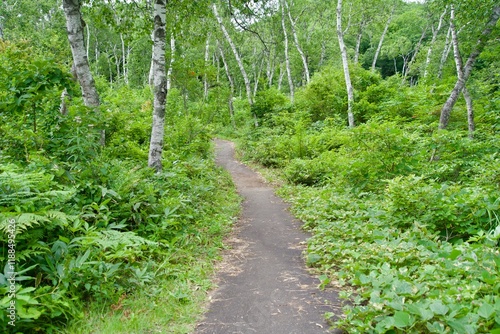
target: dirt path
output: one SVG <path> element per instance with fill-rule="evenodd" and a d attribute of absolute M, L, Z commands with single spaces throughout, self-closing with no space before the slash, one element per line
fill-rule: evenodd
<path fill-rule="evenodd" d="M 307 235 L 300 230 L 301 223 L 292 217 L 288 212 L 286 204 L 274 194 L 273 188 L 265 183 L 259 175 L 234 159 L 234 143 L 216 139 L 216 162 L 230 172 L 239 192 L 244 198 L 243 208 L 232 242 L 233 249 L 229 251 L 217 277 L 219 288 L 214 291 L 205 319 L 197 326 L 196 333 L 200 334 L 215 333 L 220 334 L 243 333 L 274 334 L 290 334 L 329 333 L 328 326 L 323 317 L 324 312 L 340 313 L 338 295 L 333 291 L 320 291 L 317 287 L 320 282 L 306 271 L 302 253 Z"/>

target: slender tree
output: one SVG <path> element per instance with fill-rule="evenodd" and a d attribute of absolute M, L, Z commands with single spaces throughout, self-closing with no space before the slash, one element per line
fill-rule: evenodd
<path fill-rule="evenodd" d="M 70 44 L 78 81 L 79 81 L 81 87 L 83 99 L 86 106 L 97 108 L 100 104 L 99 95 L 97 91 L 93 77 L 90 70 L 86 50 L 84 36 L 84 26 L 80 8 L 81 8 L 80 0 L 63 0 L 63 9 L 65 14 L 66 20 L 67 33 Z"/>
<path fill-rule="evenodd" d="M 284 39 L 285 64 L 288 79 L 290 95 L 290 100 L 293 105 L 294 102 L 294 86 L 293 81 L 290 64 L 289 49 L 288 40 L 288 36 L 286 27 L 285 23 L 284 4 L 284 0 L 280 3 L 281 9 L 281 23 L 283 31 Z"/>
<path fill-rule="evenodd" d="M 295 46 L 302 60 L 303 65 L 304 69 L 305 79 L 306 77 L 306 83 L 309 84 L 310 80 L 310 75 L 308 62 L 307 57 L 301 46 L 299 42 L 296 26 L 296 24 L 295 20 L 293 20 L 289 6 L 286 0 L 283 0 L 283 4 L 285 5 L 285 9 L 287 10 L 287 15 L 289 19 L 292 33 Z"/>
<path fill-rule="evenodd" d="M 396 4 L 394 4 L 389 17 L 387 21 L 379 41 L 374 57 L 371 68 L 372 71 L 376 70 L 375 69 L 377 60 L 379 55 L 382 48 L 383 42 L 387 33 L 390 24 L 393 17 L 396 6 Z"/>
<path fill-rule="evenodd" d="M 337 23 L 337 33 L 340 50 L 341 52 L 343 68 L 348 100 L 348 122 L 350 128 L 355 126 L 353 110 L 354 100 L 354 91 L 350 76 L 348 56 L 346 47 L 344 41 L 342 26 L 342 0 L 338 0 L 337 5 L 336 11 Z"/>
<path fill-rule="evenodd" d="M 463 75 L 457 79 L 457 81 L 449 97 L 443 106 L 441 110 L 439 129 L 445 129 L 448 124 L 451 112 L 460 94 L 465 86 L 466 82 L 470 76 L 474 63 L 485 47 L 488 41 L 492 31 L 500 17 L 500 5 L 496 4 L 493 8 L 491 15 L 480 37 L 463 68 Z"/>
<path fill-rule="evenodd" d="M 153 85 L 154 89 L 153 114 L 153 118 L 148 161 L 148 166 L 153 168 L 158 172 L 162 172 L 162 163 L 161 159 L 162 155 L 164 138 L 165 110 L 167 91 L 167 82 L 165 57 L 166 41 L 166 0 L 154 0 L 154 18 L 153 39 L 154 43 L 153 52 Z"/>

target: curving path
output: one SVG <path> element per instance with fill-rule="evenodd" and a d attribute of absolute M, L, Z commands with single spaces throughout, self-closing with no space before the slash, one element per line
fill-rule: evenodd
<path fill-rule="evenodd" d="M 242 211 L 234 235 L 230 240 L 232 247 L 227 253 L 217 276 L 218 287 L 213 293 L 204 320 L 197 326 L 195 334 L 230 334 L 234 333 L 287 334 L 332 333 L 323 317 L 324 312 L 340 313 L 340 303 L 336 292 L 328 290 L 320 291 L 317 287 L 320 282 L 306 271 L 302 253 L 307 235 L 300 230 L 301 222 L 295 219 L 289 214 L 287 205 L 275 195 L 272 187 L 263 182 L 259 175 L 234 159 L 234 143 L 216 139 L 216 162 L 230 172 L 240 194 L 244 199 Z"/>

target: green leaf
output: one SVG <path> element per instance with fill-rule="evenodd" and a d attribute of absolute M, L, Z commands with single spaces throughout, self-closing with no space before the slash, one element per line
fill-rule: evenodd
<path fill-rule="evenodd" d="M 433 314 L 444 315 L 449 311 L 449 308 L 440 301 L 438 300 L 430 304 L 430 309 L 435 313 Z"/>
<path fill-rule="evenodd" d="M 313 253 L 312 253 L 308 255 L 307 260 L 307 265 L 313 265 L 321 260 L 321 256 L 317 254 Z"/>
<path fill-rule="evenodd" d="M 394 325 L 399 328 L 404 328 L 412 325 L 414 321 L 414 320 L 409 313 L 401 311 L 396 311 L 394 317 Z"/>
<path fill-rule="evenodd" d="M 481 305 L 481 306 L 478 310 L 478 312 L 479 316 L 484 317 L 482 318 L 489 319 L 495 312 L 495 311 L 494 307 L 490 304 L 486 302 Z"/>
<path fill-rule="evenodd" d="M 455 260 L 456 258 L 462 254 L 463 253 L 459 250 L 455 249 L 449 254 L 448 258 L 452 259 L 450 260 Z"/>

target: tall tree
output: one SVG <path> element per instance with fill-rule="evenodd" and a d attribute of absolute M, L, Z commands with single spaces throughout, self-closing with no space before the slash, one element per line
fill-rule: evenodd
<path fill-rule="evenodd" d="M 337 5 L 336 11 L 337 23 L 336 27 L 339 45 L 341 53 L 344 74 L 347 93 L 348 99 L 348 123 L 351 128 L 355 126 L 353 110 L 354 100 L 354 89 L 351 81 L 349 68 L 349 64 L 347 50 L 344 40 L 342 26 L 342 0 L 338 0 Z"/>
<path fill-rule="evenodd" d="M 443 106 L 441 110 L 439 129 L 445 129 L 448 125 L 451 111 L 456 103 L 459 96 L 465 86 L 466 82 L 470 76 L 474 63 L 485 47 L 494 28 L 500 16 L 500 4 L 495 4 L 485 28 L 482 32 L 477 42 L 463 68 L 463 75 L 457 79 L 457 81 L 449 97 Z"/>
<path fill-rule="evenodd" d="M 299 42 L 296 26 L 296 22 L 295 21 L 292 17 L 290 9 L 288 4 L 286 0 L 283 0 L 283 4 L 284 4 L 287 11 L 287 15 L 289 19 L 295 46 L 302 60 L 302 61 L 304 68 L 304 74 L 306 79 L 306 83 L 309 84 L 310 80 L 310 75 L 308 62 L 307 57 L 301 46 Z"/>
<path fill-rule="evenodd" d="M 290 96 L 290 100 L 293 105 L 294 99 L 294 86 L 293 81 L 290 64 L 289 48 L 288 41 L 288 35 L 285 23 L 284 2 L 284 0 L 282 0 L 280 5 L 281 7 L 281 22 L 284 38 L 285 63 L 287 74 L 289 86 Z"/>
<path fill-rule="evenodd" d="M 91 107 L 99 107 L 100 103 L 99 97 L 92 74 L 91 73 L 88 61 L 84 38 L 84 30 L 83 21 L 80 8 L 81 8 L 81 4 L 80 0 L 63 0 L 63 7 L 66 19 L 67 33 L 71 48 L 74 64 L 76 71 L 77 78 L 81 86 L 82 94 L 85 105 Z"/>
<path fill-rule="evenodd" d="M 395 2 L 390 13 L 388 20 L 387 20 L 383 31 L 379 40 L 379 42 L 372 63 L 371 70 L 374 71 L 377 63 L 378 57 L 382 48 L 383 42 L 388 30 L 390 24 L 393 17 L 396 6 Z"/>
<path fill-rule="evenodd" d="M 165 57 L 166 41 L 166 6 L 167 0 L 154 0 L 154 14 L 153 41 L 154 45 L 153 50 L 153 86 L 154 90 L 153 113 L 153 118 L 151 135 L 148 162 L 148 166 L 153 168 L 158 172 L 162 172 L 162 156 L 164 137 L 165 111 L 167 91 L 167 82 Z"/>
<path fill-rule="evenodd" d="M 456 64 L 457 78 L 460 80 L 464 80 L 463 63 L 459 48 L 459 45 L 457 33 L 454 21 L 455 21 L 455 10 L 453 4 L 450 9 L 450 25 L 454 55 L 455 63 Z M 467 88 L 465 83 L 462 91 L 464 98 L 466 102 L 467 110 L 467 114 L 469 133 L 469 138 L 473 139 L 475 129 L 474 114 L 472 99 Z"/>

